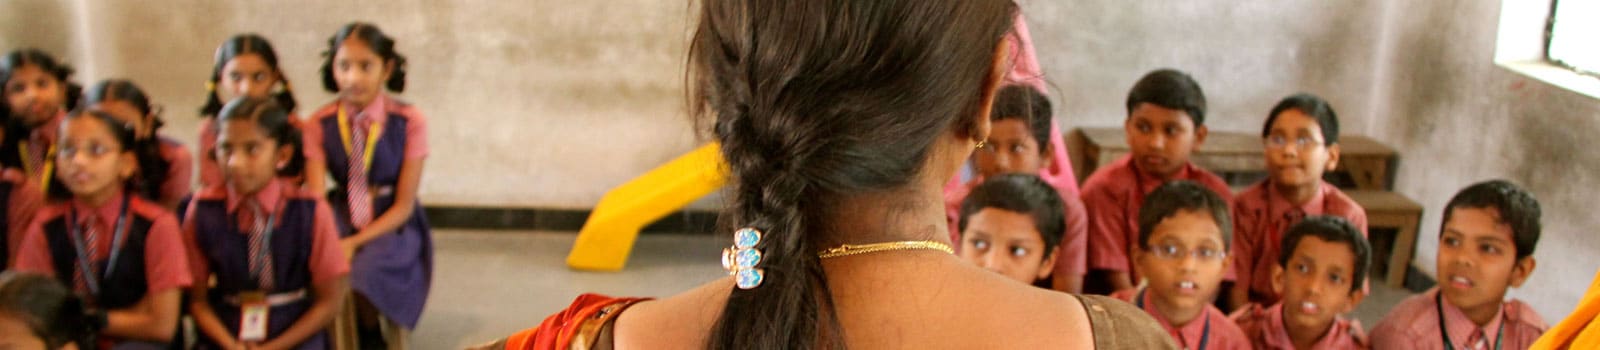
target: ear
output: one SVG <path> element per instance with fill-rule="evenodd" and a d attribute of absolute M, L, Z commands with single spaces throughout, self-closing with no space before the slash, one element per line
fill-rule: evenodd
<path fill-rule="evenodd" d="M 1281 295 L 1285 292 L 1285 288 L 1287 284 L 1285 269 L 1281 266 L 1274 265 L 1271 270 L 1271 274 L 1272 288 L 1277 294 Z"/>
<path fill-rule="evenodd" d="M 386 89 L 389 80 L 392 76 L 397 67 L 398 63 L 397 59 L 386 59 L 384 65 L 384 70 L 380 80 L 379 81 L 379 90 Z"/>
<path fill-rule="evenodd" d="M 293 145 L 285 144 L 279 146 L 275 153 L 274 163 L 277 170 L 281 170 L 286 167 L 294 155 L 294 149 Z"/>
<path fill-rule="evenodd" d="M 125 180 L 134 176 L 139 169 L 138 159 L 134 152 L 130 150 L 130 151 L 121 152 L 119 156 L 119 166 L 117 170 L 119 178 Z"/>
<path fill-rule="evenodd" d="M 1205 125 L 1200 125 L 1196 126 L 1195 133 L 1194 149 L 1199 149 L 1206 139 L 1210 130 Z"/>
<path fill-rule="evenodd" d="M 1536 262 L 1533 256 L 1530 255 L 1521 259 L 1513 266 L 1513 270 L 1511 276 L 1511 287 L 1520 287 L 1532 273 L 1536 266 Z"/>
<path fill-rule="evenodd" d="M 1336 170 L 1338 163 L 1340 159 L 1341 151 L 1340 145 L 1337 143 L 1327 146 L 1329 157 L 1325 169 L 1326 172 L 1331 172 Z"/>
<path fill-rule="evenodd" d="M 1348 314 L 1354 311 L 1359 304 L 1364 300 L 1366 293 L 1359 289 L 1350 291 L 1349 296 L 1349 301 L 1340 313 L 1343 314 Z"/>
<path fill-rule="evenodd" d="M 1007 41 L 1001 41 L 995 48 L 994 60 L 991 64 L 991 69 L 983 87 L 980 102 L 980 107 L 978 112 L 969 123 L 969 135 L 963 135 L 969 138 L 973 145 L 988 139 L 991 129 L 991 113 L 996 96 L 1011 65 L 1011 55 L 1010 46 Z"/>
<path fill-rule="evenodd" d="M 1055 268 L 1058 257 L 1059 249 L 1053 249 L 1050 253 L 1046 255 L 1042 261 L 1037 273 L 1036 280 L 1044 279 L 1051 276 Z"/>

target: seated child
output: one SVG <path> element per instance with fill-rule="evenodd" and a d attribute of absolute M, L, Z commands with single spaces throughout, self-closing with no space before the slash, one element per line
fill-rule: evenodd
<path fill-rule="evenodd" d="M 963 200 L 968 193 L 988 179 L 1004 174 L 1039 174 L 1042 179 L 1051 167 L 1051 108 L 1049 100 L 1035 89 L 1025 85 L 1010 85 L 999 90 L 990 115 L 993 125 L 985 146 L 975 151 L 972 157 L 972 164 L 977 173 L 969 182 L 956 187 L 948 187 L 945 194 L 947 217 L 956 249 L 962 248 L 958 221 Z M 1062 239 L 1052 249 L 1057 252 L 1054 266 L 1045 286 L 1072 293 L 1080 292 L 1086 270 L 1086 248 L 1087 222 L 1085 210 L 1074 188 L 1052 187 L 1062 201 L 1065 218 L 1064 231 L 1058 233 Z"/>
<path fill-rule="evenodd" d="M 965 260 L 1023 283 L 1032 284 L 1050 276 L 1058 258 L 1055 248 L 1062 239 L 1063 220 L 1061 199 L 1047 182 L 1032 174 L 1006 174 L 990 178 L 972 191 L 963 202 L 959 227 L 961 233 L 959 256 Z"/>
<path fill-rule="evenodd" d="M 1368 345 L 1359 321 L 1344 319 L 1341 315 L 1351 312 L 1365 295 L 1360 288 L 1370 266 L 1371 247 L 1363 235 L 1345 219 L 1335 216 L 1310 216 L 1289 227 L 1283 238 L 1272 274 L 1274 288 L 1282 291 L 1282 301 L 1267 307 L 1252 303 L 1230 316 L 1249 338 L 1255 349 L 1367 349 Z"/>
<path fill-rule="evenodd" d="M 1132 288 L 1139 282 L 1143 274 L 1133 262 L 1134 251 L 1140 248 L 1134 244 L 1139 237 L 1137 219 L 1143 199 L 1161 183 L 1176 180 L 1191 180 L 1203 185 L 1227 201 L 1230 193 L 1228 186 L 1221 178 L 1192 164 L 1188 159 L 1203 143 L 1208 132 L 1204 125 L 1206 104 L 1204 95 L 1198 83 L 1186 73 L 1170 69 L 1162 69 L 1147 74 L 1136 83 L 1129 93 L 1126 105 L 1128 113 L 1124 128 L 1131 151 L 1129 155 L 1099 169 L 1084 181 L 1082 196 L 1088 218 L 1088 266 L 1090 274 L 1085 280 L 1085 293 L 1103 293 Z"/>
<path fill-rule="evenodd" d="M 1273 288 L 1272 271 L 1279 266 L 1279 247 L 1285 230 L 1299 220 L 1309 215 L 1332 215 L 1344 218 L 1364 236 L 1367 227 L 1365 210 L 1334 186 L 1322 180 L 1323 173 L 1335 169 L 1340 157 L 1338 118 L 1330 105 L 1319 97 L 1301 93 L 1284 98 L 1270 112 L 1262 132 L 1269 177 L 1236 195 L 1232 209 L 1234 226 L 1233 255 L 1235 262 L 1236 280 L 1229 297 L 1229 307 L 1237 308 L 1247 304 L 1274 305 L 1282 298 Z"/>
<path fill-rule="evenodd" d="M 49 276 L 16 272 L 0 273 L 0 349 L 36 349 L 59 350 L 93 349 L 93 336 L 104 323 L 104 315 L 91 311 L 85 301 L 68 288 Z"/>
<path fill-rule="evenodd" d="M 1505 180 L 1492 180 L 1472 185 L 1458 192 L 1448 203 L 1443 213 L 1436 270 L 1440 285 L 1423 294 L 1412 296 L 1394 307 L 1372 330 L 1372 344 L 1375 349 L 1526 349 L 1545 331 L 1546 325 L 1540 316 L 1526 304 L 1514 299 L 1505 300 L 1508 288 L 1521 286 L 1535 269 L 1535 261 L 1532 254 L 1540 235 L 1540 205 L 1530 193 Z"/>
<path fill-rule="evenodd" d="M 1228 205 L 1220 196 L 1203 186 L 1190 181 L 1173 181 L 1162 184 L 1146 197 L 1138 215 L 1139 239 L 1134 258 L 1140 269 L 1145 272 L 1148 283 L 1140 288 L 1117 291 L 1112 297 L 1130 301 L 1154 317 L 1184 349 L 1250 349 L 1251 345 L 1242 330 L 1212 304 L 1219 292 L 1224 275 L 1231 263 L 1227 256 L 1230 231 Z"/>

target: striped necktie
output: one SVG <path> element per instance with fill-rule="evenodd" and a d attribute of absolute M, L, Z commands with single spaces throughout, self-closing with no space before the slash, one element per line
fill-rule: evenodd
<path fill-rule="evenodd" d="M 368 171 L 364 156 L 366 152 L 367 138 L 373 135 L 366 135 L 371 122 L 366 113 L 359 113 L 353 118 L 350 132 L 351 136 L 348 172 L 347 197 L 353 228 L 359 229 L 369 225 L 373 218 L 372 199 L 369 192 L 368 177 Z"/>
<path fill-rule="evenodd" d="M 258 288 L 269 291 L 274 285 L 275 276 L 271 259 L 271 251 L 267 233 L 269 228 L 266 219 L 268 214 L 264 212 L 262 206 L 256 201 L 252 199 L 247 199 L 239 210 L 240 222 L 248 227 L 248 253 L 249 259 L 248 266 L 250 273 L 258 282 Z"/>

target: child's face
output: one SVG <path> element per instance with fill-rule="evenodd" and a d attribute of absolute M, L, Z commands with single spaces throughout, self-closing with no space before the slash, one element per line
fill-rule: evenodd
<path fill-rule="evenodd" d="M 6 313 L 0 313 L 0 349 L 15 350 L 47 350 L 44 340 L 39 338 L 25 322 L 18 318 Z"/>
<path fill-rule="evenodd" d="M 1316 236 L 1305 236 L 1298 243 L 1286 267 L 1275 268 L 1277 288 L 1283 293 L 1284 321 L 1301 329 L 1326 330 L 1335 320 L 1338 315 L 1350 312 L 1364 296 L 1359 290 L 1352 287 L 1361 282 L 1353 280 L 1356 258 L 1349 243 L 1327 242 Z"/>
<path fill-rule="evenodd" d="M 5 82 L 4 89 L 6 100 L 13 116 L 20 116 L 22 122 L 32 126 L 37 126 L 49 120 L 59 114 L 64 104 L 65 89 L 62 83 L 55 77 L 49 74 L 36 65 L 24 65 L 13 71 L 9 80 Z"/>
<path fill-rule="evenodd" d="M 1175 313 L 1194 312 L 1211 303 L 1218 290 L 1225 271 L 1230 264 L 1220 228 L 1208 212 L 1181 210 L 1154 226 L 1147 245 L 1138 252 L 1139 271 L 1148 279 L 1147 291 L 1154 304 L 1164 312 Z"/>
<path fill-rule="evenodd" d="M 1273 123 L 1265 140 L 1267 164 L 1270 176 L 1278 184 L 1297 187 L 1312 186 L 1318 184 L 1324 172 L 1334 170 L 1338 159 L 1338 145 L 1327 146 L 1320 126 L 1316 120 L 1297 109 L 1289 109 L 1280 113 Z"/>
<path fill-rule="evenodd" d="M 223 166 L 225 179 L 229 187 L 238 193 L 255 193 L 276 177 L 278 166 L 289 159 L 292 148 L 286 145 L 282 145 L 267 136 L 263 129 L 254 122 L 245 120 L 239 121 L 225 121 L 221 123 L 215 152 L 218 160 Z"/>
<path fill-rule="evenodd" d="M 986 178 L 1012 173 L 1035 173 L 1040 169 L 1048 165 L 1048 158 L 1043 156 L 1047 146 L 1038 144 L 1026 122 L 1018 118 L 1007 118 L 993 122 L 986 146 L 974 153 L 974 163 L 980 175 Z"/>
<path fill-rule="evenodd" d="M 129 102 L 120 100 L 108 100 L 95 104 L 92 108 L 104 111 L 118 119 L 120 122 L 133 126 L 137 135 L 141 138 L 147 138 L 151 136 L 149 128 L 151 116 L 143 115 L 141 111 L 133 104 Z"/>
<path fill-rule="evenodd" d="M 392 62 L 388 62 L 371 49 L 367 43 L 354 38 L 345 39 L 335 54 L 333 63 L 334 77 L 340 88 L 340 97 L 348 102 L 363 106 L 374 100 L 384 86 L 393 70 Z"/>
<path fill-rule="evenodd" d="M 236 56 L 225 63 L 219 77 L 218 91 L 220 100 L 226 102 L 239 97 L 266 98 L 274 87 L 279 81 L 279 74 L 258 54 L 244 54 Z"/>
<path fill-rule="evenodd" d="M 1529 256 L 1521 261 L 1517 260 L 1511 227 L 1500 220 L 1499 211 L 1493 208 L 1455 208 L 1441 235 L 1437 266 L 1443 297 L 1449 302 L 1461 309 L 1471 309 L 1498 306 L 1509 287 L 1520 286 L 1531 273 L 1534 266 L 1533 258 Z"/>
<path fill-rule="evenodd" d="M 1141 103 L 1133 111 L 1125 123 L 1125 133 L 1131 149 L 1134 160 L 1139 169 L 1149 175 L 1166 177 L 1175 173 L 1188 163 L 1190 154 L 1204 141 L 1206 130 L 1204 126 L 1196 126 L 1187 112 L 1177 109 L 1171 109 L 1148 103 Z"/>
<path fill-rule="evenodd" d="M 966 218 L 968 222 L 966 228 L 962 233 L 960 256 L 964 259 L 986 269 L 1027 284 L 1031 284 L 1038 280 L 1050 275 L 1055 263 L 1055 255 L 1053 251 L 1049 254 L 1045 253 L 1047 247 L 1031 215 L 994 208 L 985 208 Z"/>
<path fill-rule="evenodd" d="M 130 177 L 135 169 L 136 163 L 133 153 L 120 144 L 110 128 L 103 120 L 91 115 L 67 119 L 62 126 L 63 135 L 57 150 L 56 159 L 58 170 L 57 177 L 74 195 L 95 197 L 110 194 L 119 189 L 124 179 Z"/>

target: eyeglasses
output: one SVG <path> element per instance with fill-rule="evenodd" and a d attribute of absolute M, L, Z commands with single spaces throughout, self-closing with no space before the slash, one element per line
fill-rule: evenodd
<path fill-rule="evenodd" d="M 1309 150 L 1322 145 L 1322 142 L 1311 137 L 1305 136 L 1295 137 L 1292 141 L 1289 137 L 1281 135 L 1272 135 L 1267 137 L 1266 144 L 1268 148 L 1281 148 L 1290 144 L 1291 141 L 1296 148 L 1300 150 Z"/>
<path fill-rule="evenodd" d="M 1206 247 L 1192 249 L 1188 249 L 1172 244 L 1159 244 L 1146 247 L 1155 255 L 1160 258 L 1170 260 L 1179 260 L 1185 257 L 1191 256 L 1200 261 L 1214 261 L 1223 259 L 1227 256 L 1227 252 L 1222 250 Z"/>

